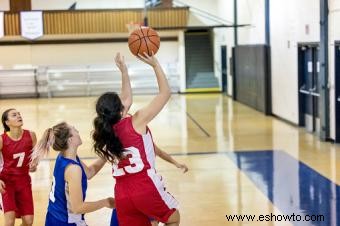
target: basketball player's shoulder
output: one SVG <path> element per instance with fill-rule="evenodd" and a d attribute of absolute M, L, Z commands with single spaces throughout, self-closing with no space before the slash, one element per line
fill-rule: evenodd
<path fill-rule="evenodd" d="M 33 143 L 36 143 L 37 140 L 36 133 L 33 131 L 28 130 L 28 131 L 30 135 L 31 140 L 32 138 Z"/>
<path fill-rule="evenodd" d="M 70 162 L 66 165 L 65 170 L 65 178 L 72 179 L 77 178 L 80 174 L 81 176 L 82 171 L 80 165 L 77 164 L 72 162 Z"/>
<path fill-rule="evenodd" d="M 34 134 L 35 136 L 35 132 L 31 130 L 23 130 L 26 131 L 31 135 L 33 135 Z"/>

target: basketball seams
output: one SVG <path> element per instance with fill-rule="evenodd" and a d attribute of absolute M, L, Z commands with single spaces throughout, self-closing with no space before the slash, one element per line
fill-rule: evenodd
<path fill-rule="evenodd" d="M 142 43 L 142 41 L 140 38 L 141 41 L 140 41 L 137 53 L 138 56 Z"/>
<path fill-rule="evenodd" d="M 156 37 L 160 35 L 158 35 L 154 34 L 156 35 L 149 35 L 146 37 Z"/>
<path fill-rule="evenodd" d="M 141 27 L 140 30 L 142 32 L 144 41 L 145 41 L 145 45 L 147 49 L 147 54 L 150 56 L 149 48 L 147 42 L 146 38 L 142 29 Z M 149 31 L 149 30 L 148 28 L 147 35 Z M 139 54 L 139 49 L 138 52 Z"/>
<path fill-rule="evenodd" d="M 140 41 L 142 39 L 137 39 L 129 43 L 129 46 L 133 44 L 137 41 Z"/>
<path fill-rule="evenodd" d="M 135 30 L 134 32 L 129 35 L 132 36 L 134 35 L 139 37 L 139 39 L 143 38 L 139 35 L 141 34 L 138 34 Z"/>
<path fill-rule="evenodd" d="M 149 37 L 150 37 L 152 36 L 147 36 L 147 38 L 148 38 L 150 43 L 151 43 L 155 46 L 156 46 L 158 50 L 159 46 L 157 46 L 157 44 L 152 41 Z"/>
<path fill-rule="evenodd" d="M 160 45 L 158 45 L 153 41 L 149 38 L 152 37 L 158 37 L 157 33 L 155 34 L 153 34 L 149 35 L 149 31 L 150 31 L 152 30 L 148 29 L 147 36 L 146 37 L 148 38 L 149 42 L 153 44 L 153 45 L 157 47 L 158 50 L 159 46 Z"/>

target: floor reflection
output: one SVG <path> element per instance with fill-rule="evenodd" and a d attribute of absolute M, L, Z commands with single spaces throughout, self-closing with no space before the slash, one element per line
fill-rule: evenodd
<path fill-rule="evenodd" d="M 251 180 L 274 204 L 282 213 L 291 216 L 296 216 L 290 218 L 292 223 L 299 226 L 315 225 L 316 226 L 333 226 L 340 225 L 339 221 L 340 215 L 338 213 L 340 202 L 338 197 L 340 197 L 340 187 L 308 166 L 292 157 L 283 151 L 249 151 L 228 153 L 228 156 L 233 160 L 240 170 L 246 174 Z"/>

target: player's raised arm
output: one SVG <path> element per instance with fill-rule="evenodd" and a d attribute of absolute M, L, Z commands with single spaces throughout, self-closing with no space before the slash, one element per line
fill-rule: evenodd
<path fill-rule="evenodd" d="M 144 56 L 140 55 L 139 54 L 139 58 L 144 62 L 150 65 L 153 69 L 156 75 L 158 85 L 159 89 L 159 92 L 148 105 L 141 109 L 136 112 L 133 116 L 133 125 L 136 130 L 140 133 L 145 133 L 146 126 L 162 109 L 168 101 L 171 95 L 171 90 L 164 72 L 160 64 L 157 59 L 154 55 L 150 56 L 144 53 Z"/>
<path fill-rule="evenodd" d="M 128 69 L 126 63 L 123 55 L 122 57 L 120 53 L 117 53 L 115 58 L 115 62 L 120 71 L 121 71 L 122 81 L 121 95 L 120 96 L 122 103 L 124 107 L 123 112 L 123 118 L 126 115 L 132 104 L 132 91 L 129 77 L 128 73 Z"/>

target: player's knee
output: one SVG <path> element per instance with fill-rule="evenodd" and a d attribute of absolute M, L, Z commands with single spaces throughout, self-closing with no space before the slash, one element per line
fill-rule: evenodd
<path fill-rule="evenodd" d="M 178 210 L 176 210 L 169 218 L 167 222 L 168 223 L 180 223 L 180 214 Z"/>
<path fill-rule="evenodd" d="M 28 218 L 23 218 L 22 221 L 23 224 L 21 225 L 26 226 L 32 226 L 33 224 L 33 217 L 26 217 Z"/>
<path fill-rule="evenodd" d="M 6 219 L 5 222 L 5 226 L 14 226 L 15 222 L 15 219 Z"/>

